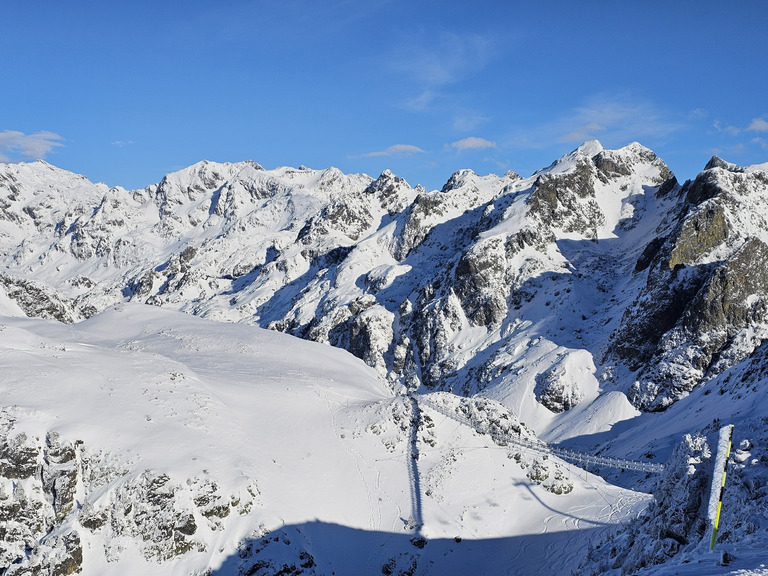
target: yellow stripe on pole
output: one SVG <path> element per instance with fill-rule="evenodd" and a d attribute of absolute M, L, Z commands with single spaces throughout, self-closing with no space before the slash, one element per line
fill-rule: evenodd
<path fill-rule="evenodd" d="M 721 510 L 722 502 L 720 501 L 718 505 L 716 517 L 714 523 L 711 542 L 710 546 L 710 550 L 713 550 L 715 545 L 717 535 L 719 519 Z"/>

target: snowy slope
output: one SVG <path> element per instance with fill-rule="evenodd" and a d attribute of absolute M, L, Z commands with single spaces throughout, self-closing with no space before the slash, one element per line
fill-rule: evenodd
<path fill-rule="evenodd" d="M 233 164 L 200 163 L 166 177 L 158 184 L 139 191 L 112 190 L 41 163 L 5 166 L 0 172 L 6 196 L 0 250 L 5 267 L 0 283 L 8 298 L 29 315 L 77 321 L 118 302 L 141 301 L 214 319 L 253 323 L 347 349 L 397 385 L 473 393 L 483 390 L 524 416 L 531 426 L 543 433 L 560 411 L 596 397 L 598 363 L 616 325 L 615 303 L 638 293 L 643 285 L 637 278 L 628 288 L 625 280 L 650 232 L 657 230 L 676 203 L 653 192 L 674 180 L 665 164 L 649 150 L 635 143 L 613 152 L 592 141 L 527 179 L 514 174 L 480 176 L 466 170 L 456 172 L 440 191 L 426 191 L 385 172 L 377 179 L 327 170 L 281 168 L 267 171 L 252 162 Z M 581 374 L 575 389 L 564 389 L 562 382 L 571 369 Z M 58 197 L 50 196 L 59 181 L 63 183 Z M 504 374 L 510 365 L 529 368 Z"/>
<path fill-rule="evenodd" d="M 60 522 L 48 540 L 55 549 L 67 550 L 66 529 L 80 522 L 86 564 L 100 561 L 96 550 L 130 570 L 130 549 L 153 564 L 166 553 L 143 540 L 152 506 L 119 521 L 115 511 L 132 496 L 172 504 L 171 523 L 146 541 L 176 538 L 172 564 L 185 574 L 208 565 L 226 575 L 266 557 L 290 559 L 299 569 L 328 573 L 301 554 L 361 572 L 407 573 L 413 560 L 427 573 L 471 572 L 475 561 L 495 574 L 529 556 L 528 573 L 560 573 L 584 558 L 584 543 L 605 541 L 626 554 L 595 552 L 579 571 L 602 573 L 618 561 L 629 573 L 662 560 L 679 573 L 729 573 L 700 554 L 700 515 L 688 511 L 708 492 L 709 448 L 720 424 L 735 423 L 735 442 L 752 456 L 730 462 L 736 486 L 725 505 L 724 546 L 739 546 L 732 567 L 762 573 L 754 560 L 766 548 L 764 427 L 768 322 L 768 178 L 765 164 L 742 168 L 715 157 L 694 180 L 679 184 L 661 158 L 637 143 L 612 151 L 591 141 L 529 177 L 455 172 L 441 190 L 425 191 L 386 171 L 377 178 L 302 167 L 265 170 L 256 163 L 198 163 L 142 190 L 113 189 L 43 163 L 0 165 L 0 313 L 6 316 L 9 375 L 4 421 L 14 443 L 5 453 L 32 454 L 43 471 L 40 490 L 24 510 L 41 520 L 38 532 Z M 533 452 L 519 456 L 419 401 L 420 394 L 434 394 L 456 411 L 490 405 L 531 436 L 593 454 L 671 464 L 663 479 L 606 468 L 577 482 L 573 468 Z M 93 455 L 102 480 L 66 475 L 78 441 Z M 657 495 L 649 513 L 612 538 L 605 525 L 630 520 L 648 499 L 643 492 Z M 359 543 L 359 550 L 383 549 L 387 555 L 339 557 L 338 538 Z M 264 514 L 256 525 L 225 510 L 253 507 L 262 502 Z M 348 350 L 364 364 L 330 347 L 297 342 L 274 330 Z M 680 510 L 677 533 L 663 523 L 666 510 Z M 201 446 L 211 449 L 215 465 L 194 464 Z M 258 474 L 277 470 L 283 453 L 292 469 L 263 480 Z M 228 323 L 213 324 L 161 311 L 157 307 Z M 251 339 L 269 352 L 260 371 Z M 557 484 L 574 480 L 571 494 L 555 494 Z M 36 536 L 25 553 L 18 538 L 13 554 L 34 554 Z M 83 502 L 90 492 L 109 513 Z M 73 394 L 52 395 L 62 381 Z M 271 486 L 271 500 L 262 498 L 262 482 Z M 307 482 L 328 461 L 329 472 Z M 4 493 L 16 494 L 9 474 Z M 596 512 L 597 495 L 610 507 Z M 318 441 L 320 450 L 297 448 Z M 24 316 L 59 320 L 42 323 Z"/>
<path fill-rule="evenodd" d="M 15 509 L 17 517 L 4 517 L 4 528 L 22 536 L 18 541 L 5 538 L 2 558 L 13 563 L 5 574 L 21 574 L 25 566 L 81 564 L 83 574 L 188 574 L 193 573 L 236 574 L 258 565 L 307 564 L 307 573 L 336 574 L 380 573 L 388 565 L 396 572 L 417 564 L 419 574 L 500 573 L 539 574 L 542 565 L 563 567 L 581 556 L 586 540 L 633 515 L 647 503 L 649 496 L 608 485 L 601 479 L 562 463 L 536 462 L 536 453 L 521 454 L 522 465 L 512 458 L 519 450 L 499 447 L 485 436 L 425 408 L 416 423 L 408 397 L 394 396 L 373 370 L 343 351 L 248 326 L 215 323 L 153 307 L 130 305 L 109 310 L 75 326 L 34 319 L 3 319 L 0 338 L 3 366 L 1 515 Z M 556 468 L 573 490 L 555 495 L 531 475 L 532 465 L 540 476 Z M 36 520 L 19 525 L 26 513 Z"/>

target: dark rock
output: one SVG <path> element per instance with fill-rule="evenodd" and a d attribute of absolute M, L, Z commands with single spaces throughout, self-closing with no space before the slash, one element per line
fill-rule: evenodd
<path fill-rule="evenodd" d="M 561 413 L 571 409 L 580 403 L 585 396 L 582 391 L 566 372 L 563 362 L 558 360 L 554 365 L 544 372 L 537 375 L 535 379 L 536 383 L 534 391 L 537 401 L 549 410 L 555 413 Z"/>
<path fill-rule="evenodd" d="M 27 316 L 54 319 L 64 323 L 72 323 L 82 318 L 76 313 L 74 304 L 59 294 L 55 290 L 31 280 L 5 274 L 0 274 L 0 289 L 4 289 L 8 297 L 15 302 L 24 312 Z"/>
<path fill-rule="evenodd" d="M 471 169 L 462 169 L 454 172 L 444 186 L 442 187 L 441 192 L 444 193 L 461 188 L 471 181 L 472 177 L 477 176 Z"/>
<path fill-rule="evenodd" d="M 654 239 L 645 247 L 635 266 L 636 273 L 648 270 L 645 286 L 636 299 L 623 313 L 620 326 L 613 338 L 612 351 L 634 370 L 642 368 L 657 352 L 664 335 L 678 325 L 694 299 L 713 274 L 717 264 L 698 264 L 713 250 L 729 240 L 731 233 L 723 202 L 717 200 L 702 201 L 669 235 Z"/>
<path fill-rule="evenodd" d="M 637 261 L 634 270 L 637 273 L 645 270 L 650 266 L 651 262 L 655 259 L 661 248 L 668 239 L 665 237 L 657 237 L 647 244 Z"/>
<path fill-rule="evenodd" d="M 412 192 L 410 187 L 405 180 L 395 175 L 388 170 L 381 173 L 378 179 L 371 183 L 363 192 L 363 196 L 368 195 L 372 195 L 377 198 L 381 208 L 386 209 L 388 214 L 392 216 L 401 212 L 406 208 L 408 202 L 411 200 Z"/>
<path fill-rule="evenodd" d="M 678 268 L 669 269 L 668 265 L 657 261 L 649 272 L 646 285 L 636 300 L 623 312 L 620 325 L 612 339 L 612 352 L 622 361 L 627 363 L 632 370 L 639 370 L 651 359 L 664 335 L 675 326 L 683 315 L 689 302 L 693 299 L 706 280 L 707 268 L 688 269 Z"/>
<path fill-rule="evenodd" d="M 39 447 L 27 437 L 26 433 L 22 432 L 12 437 L 5 435 L 0 436 L 0 476 L 13 479 L 21 479 L 30 478 L 37 475 L 41 465 Z"/>
<path fill-rule="evenodd" d="M 604 150 L 593 157 L 592 160 L 599 171 L 608 176 L 611 177 L 618 175 L 631 175 L 631 169 L 622 158 L 611 151 Z"/>
<path fill-rule="evenodd" d="M 471 323 L 476 326 L 491 326 L 499 324 L 507 315 L 506 296 L 508 289 L 505 277 L 507 265 L 504 247 L 500 239 L 493 239 L 481 245 L 477 244 L 461 256 L 455 270 L 454 291 Z"/>
<path fill-rule="evenodd" d="M 392 255 L 398 260 L 404 260 L 414 248 L 423 242 L 431 229 L 425 225 L 424 221 L 428 215 L 437 216 L 443 215 L 446 211 L 444 194 L 435 192 L 423 192 L 418 195 L 415 200 L 405 211 L 403 215 L 403 221 L 396 237 L 392 251 Z"/>
<path fill-rule="evenodd" d="M 672 175 L 664 181 L 659 187 L 656 193 L 657 197 L 665 197 L 668 195 L 679 186 L 677 179 L 674 175 Z"/>
<path fill-rule="evenodd" d="M 590 165 L 586 162 L 580 162 L 572 171 L 560 174 L 543 174 L 536 179 L 528 202 L 531 213 L 539 218 L 544 225 L 562 229 L 566 232 L 577 232 L 589 238 L 596 238 L 598 227 L 604 222 L 604 215 L 595 201 L 594 182 Z"/>
<path fill-rule="evenodd" d="M 50 432 L 46 438 L 46 447 L 44 451 L 44 464 L 42 473 L 43 489 L 50 495 L 57 520 L 62 520 L 72 509 L 74 505 L 74 500 L 79 474 L 79 466 L 77 460 L 76 448 L 71 444 L 61 442 L 58 434 Z"/>
<path fill-rule="evenodd" d="M 105 525 L 109 518 L 108 512 L 105 510 L 96 510 L 90 502 L 86 501 L 81 508 L 78 518 L 79 521 L 82 526 L 91 531 L 96 531 Z"/>
<path fill-rule="evenodd" d="M 723 243 L 729 237 L 729 227 L 722 204 L 709 204 L 686 219 L 675 240 L 668 258 L 668 267 L 673 268 L 679 265 L 688 265 L 694 263 L 697 259 L 706 254 L 713 248 Z"/>
<path fill-rule="evenodd" d="M 764 295 L 768 294 L 768 246 L 757 238 L 750 238 L 734 255 L 727 263 L 717 268 L 708 283 L 687 309 L 682 324 L 684 329 L 694 334 L 725 328 L 727 336 L 751 323 L 763 321 L 765 316 L 765 303 L 759 306 L 749 305 L 749 297 L 755 295 L 764 299 Z"/>
<path fill-rule="evenodd" d="M 706 165 L 704 169 L 707 170 L 718 168 L 726 170 L 731 172 L 738 173 L 742 173 L 746 171 L 743 167 L 727 162 L 715 155 L 709 161 Z"/>
<path fill-rule="evenodd" d="M 179 532 L 185 535 L 192 535 L 197 531 L 197 526 L 193 514 L 187 514 L 179 518 L 176 523 L 174 528 Z"/>
<path fill-rule="evenodd" d="M 673 327 L 658 341 L 658 348 L 630 391 L 630 400 L 641 409 L 651 411 L 662 410 L 689 393 L 709 373 L 722 371 L 728 365 L 714 366 L 719 357 L 730 356 L 734 362 L 752 350 L 731 351 L 729 347 L 734 338 L 741 330 L 768 321 L 768 303 L 765 296 L 768 291 L 768 247 L 759 239 L 751 238 L 728 261 L 709 269 L 709 273 L 684 305 L 683 313 L 677 318 Z M 688 350 L 684 355 L 678 354 L 681 349 Z"/>
<path fill-rule="evenodd" d="M 51 568 L 50 576 L 64 576 L 76 573 L 82 571 L 83 553 L 82 545 L 79 534 L 76 531 L 72 530 L 60 537 L 62 541 L 65 554 Z"/>
<path fill-rule="evenodd" d="M 693 205 L 697 205 L 709 199 L 714 198 L 724 192 L 717 180 L 717 176 L 711 171 L 706 171 L 701 173 L 691 182 L 686 184 L 681 192 L 684 194 L 687 202 Z"/>

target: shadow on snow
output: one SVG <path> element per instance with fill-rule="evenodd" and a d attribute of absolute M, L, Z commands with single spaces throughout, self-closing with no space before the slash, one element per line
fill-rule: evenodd
<path fill-rule="evenodd" d="M 248 538 L 241 543 L 237 552 L 226 558 L 220 567 L 210 572 L 210 576 L 291 576 L 300 574 L 317 576 L 400 575 L 484 575 L 547 576 L 576 574 L 579 562 L 584 558 L 590 541 L 595 539 L 606 528 L 596 528 L 476 540 L 456 538 L 427 539 L 412 532 L 387 532 L 358 529 L 317 521 L 296 525 L 288 525 L 259 537 Z"/>

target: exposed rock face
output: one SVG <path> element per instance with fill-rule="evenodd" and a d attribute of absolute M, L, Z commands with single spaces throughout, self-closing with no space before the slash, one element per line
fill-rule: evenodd
<path fill-rule="evenodd" d="M 538 216 L 544 225 L 557 227 L 566 232 L 577 232 L 590 239 L 597 239 L 598 228 L 604 223 L 604 216 L 595 199 L 593 174 L 595 167 L 588 159 L 582 159 L 571 171 L 554 175 L 545 174 L 538 177 L 533 186 L 533 191 L 529 200 L 531 211 Z"/>
<path fill-rule="evenodd" d="M 680 196 L 688 207 L 686 215 L 668 236 L 655 239 L 648 244 L 634 269 L 647 274 L 646 285 L 632 305 L 625 311 L 620 328 L 614 341 L 614 352 L 634 369 L 640 369 L 639 378 L 630 391 L 630 399 L 643 410 L 661 410 L 688 394 L 696 385 L 748 356 L 765 336 L 766 310 L 765 296 L 768 285 L 767 249 L 761 213 L 750 207 L 751 203 L 765 201 L 766 181 L 764 173 L 724 169 L 721 162 L 713 161 L 710 168 L 680 190 Z"/>
<path fill-rule="evenodd" d="M 63 441 L 56 432 L 50 432 L 43 438 L 33 438 L 15 430 L 12 409 L 0 411 L 0 566 L 7 567 L 6 575 L 50 574 L 63 575 L 80 572 L 83 560 L 81 530 L 109 534 L 110 548 L 104 550 L 107 560 L 116 559 L 124 552 L 121 537 L 130 537 L 133 545 L 139 544 L 142 555 L 151 560 L 166 561 L 192 550 L 202 551 L 206 546 L 195 535 L 202 526 L 204 530 L 220 530 L 221 520 L 231 514 L 247 514 L 257 501 L 258 490 L 254 481 L 247 482 L 237 495 L 222 494 L 211 477 L 175 481 L 164 474 L 147 471 L 136 477 L 110 463 L 110 456 L 103 454 L 90 454 L 84 443 Z"/>
<path fill-rule="evenodd" d="M 680 265 L 684 266 L 696 261 L 696 259 L 727 240 L 729 233 L 729 227 L 723 206 L 718 204 L 709 204 L 694 212 L 683 224 L 671 250 L 667 266 L 672 269 Z"/>
<path fill-rule="evenodd" d="M 714 375 L 750 354 L 757 344 L 762 333 L 760 326 L 768 321 L 767 307 L 765 297 L 768 290 L 768 247 L 760 240 L 752 238 L 728 261 L 712 269 L 704 284 L 692 296 L 673 328 L 665 333 L 659 344 L 659 350 L 650 361 L 650 368 L 643 372 L 640 380 L 632 388 L 630 397 L 643 409 L 652 410 L 663 409 L 692 390 L 706 376 Z M 757 341 L 745 341 L 744 332 L 757 327 Z"/>
<path fill-rule="evenodd" d="M 88 310 L 77 310 L 77 302 L 69 301 L 54 290 L 42 284 L 27 279 L 0 273 L 0 290 L 4 291 L 7 297 L 14 301 L 27 316 L 54 319 L 67 324 L 82 319 L 88 315 Z"/>
<path fill-rule="evenodd" d="M 544 372 L 537 375 L 535 392 L 537 400 L 545 407 L 556 414 L 569 410 L 579 404 L 584 398 L 584 393 L 579 387 L 577 378 L 567 372 L 565 360 L 559 360 Z"/>
<path fill-rule="evenodd" d="M 477 243 L 461 256 L 455 270 L 455 292 L 461 303 L 465 313 L 474 326 L 498 325 L 506 317 L 507 311 L 506 294 L 509 289 L 503 289 L 509 285 L 505 245 L 501 238 L 493 238 L 486 241 Z"/>
<path fill-rule="evenodd" d="M 221 320 L 249 322 L 344 348 L 366 361 L 394 384 L 473 393 L 493 386 L 511 386 L 514 373 L 525 393 L 556 412 L 575 405 L 579 395 L 565 378 L 555 378 L 557 359 L 573 350 L 584 350 L 599 364 L 621 364 L 636 372 L 638 382 L 617 382 L 639 408 L 658 411 L 688 393 L 696 384 L 748 356 L 764 337 L 764 253 L 768 238 L 768 177 L 763 170 L 739 167 L 714 158 L 697 178 L 680 187 L 671 171 L 653 152 L 635 143 L 613 151 L 591 141 L 527 179 L 515 174 L 480 176 L 469 170 L 456 171 L 439 192 L 413 187 L 387 170 L 375 179 L 328 170 L 282 168 L 268 171 L 253 162 L 233 164 L 200 163 L 166 177 L 158 184 L 134 192 L 98 185 L 43 163 L 4 166 L 0 173 L 2 227 L 0 255 L 6 268 L 0 280 L 6 298 L 28 315 L 75 322 L 120 301 L 133 300 Z M 546 347 L 546 364 L 533 371 L 525 366 Z"/>
<path fill-rule="evenodd" d="M 0 565 L 8 567 L 6 574 L 69 574 L 79 571 L 82 563 L 82 549 L 77 529 L 69 528 L 53 531 L 54 527 L 73 510 L 75 488 L 77 483 L 79 463 L 77 446 L 60 442 L 56 435 L 50 434 L 44 442 L 13 430 L 13 420 L 5 413 L 1 413 L 2 428 L 0 435 L 0 545 Z"/>

